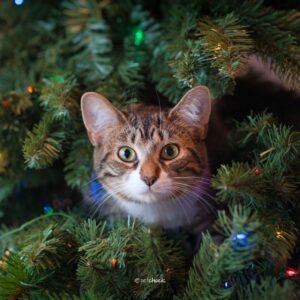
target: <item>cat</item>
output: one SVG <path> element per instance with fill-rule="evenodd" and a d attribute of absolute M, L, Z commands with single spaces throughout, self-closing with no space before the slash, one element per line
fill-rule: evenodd
<path fill-rule="evenodd" d="M 174 108 L 163 108 L 140 104 L 130 105 L 121 111 L 116 108 L 102 95 L 92 92 L 85 93 L 81 99 L 81 105 L 83 121 L 90 141 L 94 148 L 94 168 L 97 178 L 105 190 L 103 203 L 105 214 L 112 214 L 119 213 L 137 218 L 149 226 L 158 226 L 168 230 L 175 230 L 183 228 L 190 232 L 200 232 L 210 228 L 216 215 L 216 206 L 211 195 L 210 188 L 211 173 L 206 144 L 207 135 L 212 109 L 212 101 L 208 87 L 203 86 L 197 86 L 188 91 Z"/>

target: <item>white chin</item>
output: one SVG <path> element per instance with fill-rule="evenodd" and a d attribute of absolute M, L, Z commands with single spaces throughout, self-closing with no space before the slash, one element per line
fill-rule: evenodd
<path fill-rule="evenodd" d="M 127 192 L 127 197 L 125 197 L 129 199 L 124 199 L 123 197 L 123 200 L 131 202 L 150 203 L 155 203 L 163 200 L 164 199 L 168 198 L 168 195 L 149 189 L 146 190 L 142 192 L 128 193 Z"/>
<path fill-rule="evenodd" d="M 149 189 L 145 192 L 141 193 L 141 194 L 136 196 L 137 200 L 141 202 L 148 203 L 154 203 L 159 201 L 165 198 L 167 198 L 167 196 Z"/>

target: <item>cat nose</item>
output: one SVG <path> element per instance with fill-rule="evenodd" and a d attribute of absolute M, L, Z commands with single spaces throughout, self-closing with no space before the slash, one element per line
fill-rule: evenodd
<path fill-rule="evenodd" d="M 141 178 L 149 187 L 153 185 L 157 179 L 157 177 L 153 176 L 141 176 Z"/>
<path fill-rule="evenodd" d="M 153 159 L 150 158 L 143 163 L 141 167 L 140 174 L 141 180 L 143 180 L 149 187 L 152 186 L 159 177 L 160 170 L 158 166 Z"/>

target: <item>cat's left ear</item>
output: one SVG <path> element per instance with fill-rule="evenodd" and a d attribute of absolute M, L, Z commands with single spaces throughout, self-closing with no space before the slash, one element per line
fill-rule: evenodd
<path fill-rule="evenodd" d="M 190 126 L 196 128 L 199 135 L 201 139 L 205 139 L 207 132 L 211 111 L 211 98 L 210 93 L 208 88 L 204 86 L 197 86 L 188 91 L 181 99 L 177 105 L 171 110 L 169 114 L 169 118 L 178 118 L 184 121 Z"/>
<path fill-rule="evenodd" d="M 107 130 L 114 127 L 118 126 L 125 121 L 125 117 L 123 113 L 113 106 L 111 102 L 102 95 L 94 92 L 86 92 L 81 98 L 81 103 L 82 115 L 85 126 L 91 143 L 95 146 L 101 144 Z"/>

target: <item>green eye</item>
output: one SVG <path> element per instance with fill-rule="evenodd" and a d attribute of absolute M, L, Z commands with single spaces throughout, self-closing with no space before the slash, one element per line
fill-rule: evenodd
<path fill-rule="evenodd" d="M 118 155 L 120 159 L 126 162 L 133 162 L 136 158 L 136 153 L 132 148 L 128 147 L 121 147 L 119 150 Z"/>
<path fill-rule="evenodd" d="M 161 158 L 167 160 L 171 160 L 178 156 L 179 152 L 179 147 L 175 144 L 167 144 L 162 150 L 161 154 Z"/>

